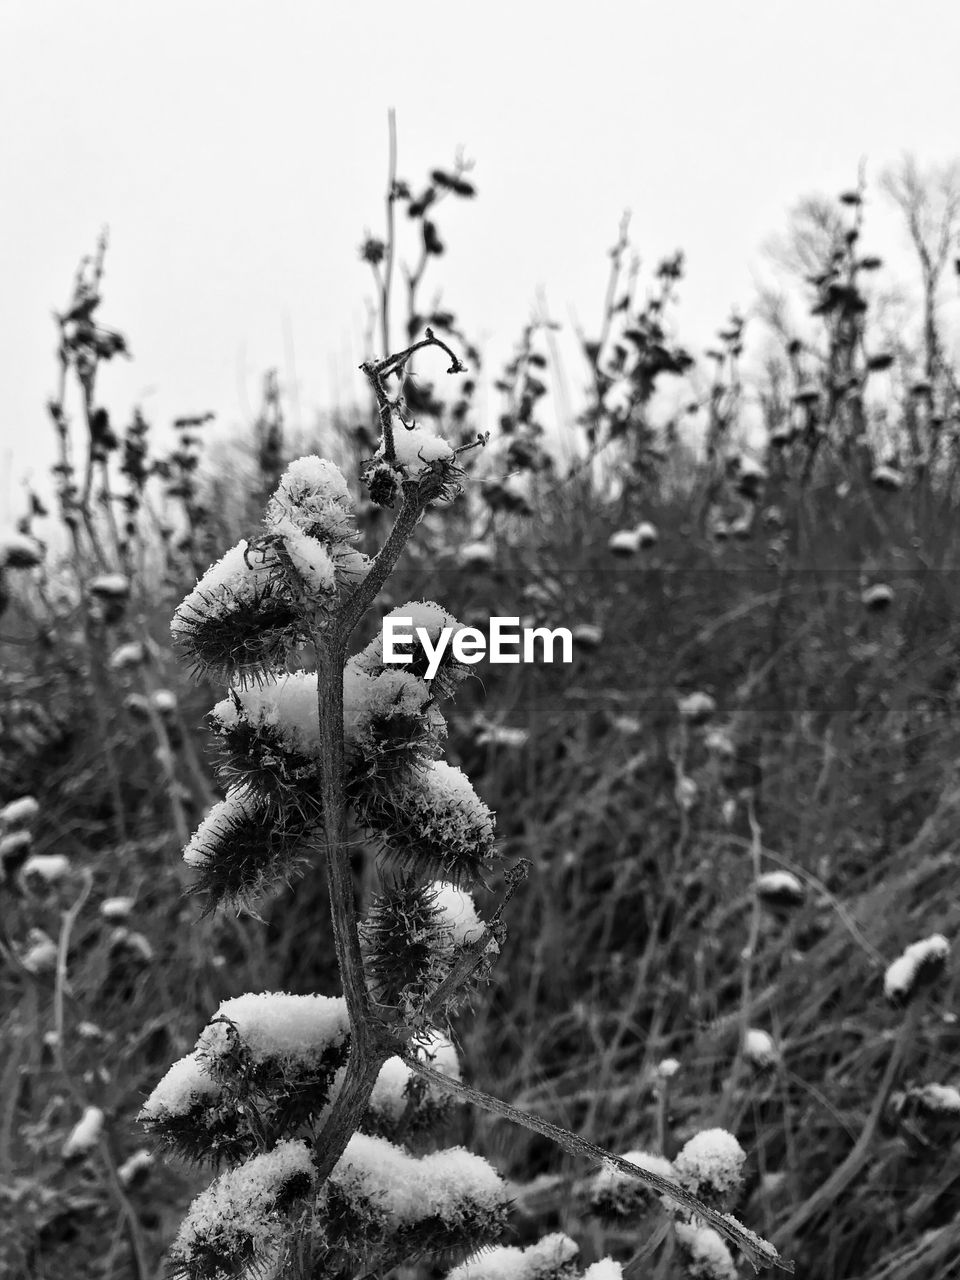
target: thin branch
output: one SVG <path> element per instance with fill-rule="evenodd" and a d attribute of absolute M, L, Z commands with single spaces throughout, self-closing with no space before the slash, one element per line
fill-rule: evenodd
<path fill-rule="evenodd" d="M 384 268 L 381 284 L 381 326 L 382 348 L 385 353 L 390 351 L 390 311 L 392 287 L 392 279 L 396 248 L 395 225 L 395 212 L 397 169 L 397 144 L 396 113 L 394 107 L 388 110 L 389 152 L 386 203 L 387 237 Z"/>

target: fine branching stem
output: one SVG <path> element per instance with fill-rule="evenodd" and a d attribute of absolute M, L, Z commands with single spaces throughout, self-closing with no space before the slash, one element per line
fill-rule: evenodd
<path fill-rule="evenodd" d="M 393 273 L 396 251 L 395 214 L 397 170 L 397 137 L 395 109 L 391 108 L 388 113 L 389 151 L 386 202 L 387 238 L 385 249 L 385 258 L 381 288 L 381 304 L 380 308 L 382 347 L 384 352 L 390 351 L 390 313 Z"/>

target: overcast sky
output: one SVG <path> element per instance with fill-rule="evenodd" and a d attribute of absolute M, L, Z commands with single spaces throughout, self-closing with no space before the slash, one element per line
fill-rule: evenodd
<path fill-rule="evenodd" d="M 400 175 L 418 184 L 430 167 L 451 165 L 458 146 L 473 160 L 477 200 L 444 203 L 437 220 L 450 251 L 432 267 L 426 293 L 438 286 L 495 367 L 509 353 L 543 285 L 554 316 L 566 324 L 573 310 L 588 328 L 599 320 L 610 247 L 624 207 L 633 212 L 632 231 L 647 264 L 681 246 L 688 257 L 680 317 L 691 340 L 706 341 L 734 305 L 748 307 L 761 247 L 802 194 L 848 188 L 865 157 L 869 177 L 910 149 L 924 162 L 943 162 L 960 152 L 959 7 L 953 0 L 684 0 L 620 3 L 334 3 L 327 0 L 0 0 L 1 358 L 0 520 L 18 514 L 22 474 L 49 466 L 54 448 L 44 405 L 55 384 L 53 309 L 65 305 L 76 264 L 106 222 L 111 234 L 101 319 L 127 333 L 135 361 L 111 365 L 102 378 L 102 396 L 121 425 L 136 402 L 157 423 L 212 408 L 222 428 L 244 429 L 256 407 L 263 370 L 277 365 L 295 416 L 358 393 L 370 276 L 356 253 L 365 228 L 381 231 L 389 106 L 397 108 Z"/>

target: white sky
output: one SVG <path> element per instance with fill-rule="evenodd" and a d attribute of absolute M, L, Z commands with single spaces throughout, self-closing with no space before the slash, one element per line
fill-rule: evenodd
<path fill-rule="evenodd" d="M 387 107 L 397 108 L 400 175 L 419 185 L 429 168 L 451 166 L 458 145 L 475 161 L 476 201 L 445 201 L 437 221 L 450 251 L 430 267 L 424 301 L 438 285 L 470 334 L 482 340 L 495 377 L 544 284 L 553 316 L 567 323 L 572 308 L 590 330 L 599 320 L 611 245 L 624 207 L 633 210 L 633 236 L 647 265 L 682 246 L 689 274 L 682 286 L 681 337 L 706 343 L 734 304 L 747 308 L 763 241 L 785 225 L 787 208 L 810 191 L 838 192 L 854 183 L 861 156 L 872 175 L 910 149 L 924 162 L 943 162 L 960 152 L 959 5 L 953 0 L 635 0 L 631 3 L 335 3 L 331 0 L 0 0 L 0 176 L 1 519 L 18 515 L 22 474 L 49 466 L 54 448 L 44 405 L 55 384 L 53 309 L 66 303 L 75 266 L 107 222 L 111 235 L 101 319 L 127 334 L 135 360 L 105 369 L 101 395 L 119 426 L 137 401 L 157 425 L 186 413 L 216 410 L 221 428 L 245 429 L 257 404 L 263 371 L 274 364 L 288 390 L 295 381 L 304 422 L 323 404 L 363 392 L 359 363 L 372 280 L 356 253 L 365 228 L 382 229 Z M 576 388 L 582 375 L 571 365 L 566 378 Z"/>

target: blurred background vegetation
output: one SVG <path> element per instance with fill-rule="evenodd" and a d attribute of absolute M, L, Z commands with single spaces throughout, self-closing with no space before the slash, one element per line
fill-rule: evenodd
<path fill-rule="evenodd" d="M 883 1002 L 883 969 L 917 937 L 956 931 L 960 409 L 956 345 L 940 307 L 960 274 L 960 168 L 923 169 L 906 159 L 870 194 L 862 179 L 836 198 L 803 200 L 775 247 L 784 286 L 724 321 L 712 350 L 697 360 L 682 343 L 683 254 L 642 270 L 624 219 L 610 254 L 597 331 L 577 335 L 583 368 L 562 367 L 554 322 L 539 307 L 497 380 L 498 412 L 482 422 L 476 407 L 478 351 L 459 315 L 423 302 L 423 278 L 443 267 L 443 203 L 477 196 L 463 162 L 413 183 L 389 172 L 386 227 L 359 247 L 375 281 L 368 350 L 386 352 L 433 329 L 465 359 L 467 376 L 440 377 L 426 359 L 396 389 L 406 413 L 460 444 L 489 431 L 459 498 L 425 518 L 380 607 L 427 597 L 483 629 L 493 614 L 575 629 L 573 666 L 479 667 L 454 704 L 449 753 L 495 810 L 506 859 L 529 858 L 533 872 L 508 909 L 509 941 L 489 983 L 456 1028 L 469 1081 L 615 1149 L 676 1150 L 697 1130 L 723 1124 L 749 1151 L 748 1188 L 737 1215 L 796 1261 L 798 1275 L 886 1280 L 959 1275 L 960 1044 L 952 976 L 925 997 L 889 1070 L 903 1016 Z M 292 433 L 277 373 L 264 373 L 262 408 L 244 440 L 219 438 L 213 412 L 185 410 L 166 449 L 142 413 L 118 423 L 97 391 L 102 363 L 126 357 L 126 336 L 99 322 L 106 240 L 79 267 L 69 308 L 57 317 L 59 389 L 47 408 L 61 451 L 51 490 L 26 491 L 21 521 L 0 538 L 0 806 L 35 797 L 36 817 L 9 816 L 1 832 L 0 1273 L 26 1277 L 128 1276 L 158 1262 L 203 1174 L 132 1157 L 144 1144 L 132 1117 L 159 1076 L 184 1053 L 221 1000 L 250 990 L 337 991 L 323 879 L 311 873 L 248 916 L 199 918 L 179 851 L 218 794 L 203 717 L 222 691 L 192 683 L 169 645 L 171 612 L 207 565 L 253 528 L 288 459 L 313 451 L 336 460 L 352 483 L 378 442 L 370 404 L 324 412 L 311 432 Z M 656 1218 L 622 1228 L 593 1218 L 580 1181 L 586 1172 L 535 1135 L 465 1111 L 453 1136 L 489 1157 L 517 1184 L 516 1243 L 560 1228 L 582 1242 L 584 1257 L 633 1257 Z M 869 245 L 869 200 L 884 193 L 900 209 L 916 255 L 918 309 Z M 109 1154 L 64 1160 L 63 1143 L 86 1104 L 104 1110 Z M 849 1186 L 796 1229 L 791 1219 L 851 1151 L 863 1149 Z M 359 499 L 365 551 L 382 541 L 390 514 Z M 357 891 L 369 894 L 372 851 L 357 840 Z M 758 874 L 789 871 L 788 891 L 760 892 Z M 54 973 L 65 918 L 70 927 L 67 979 Z M 404 298 L 403 332 L 390 333 L 391 290 Z"/>

